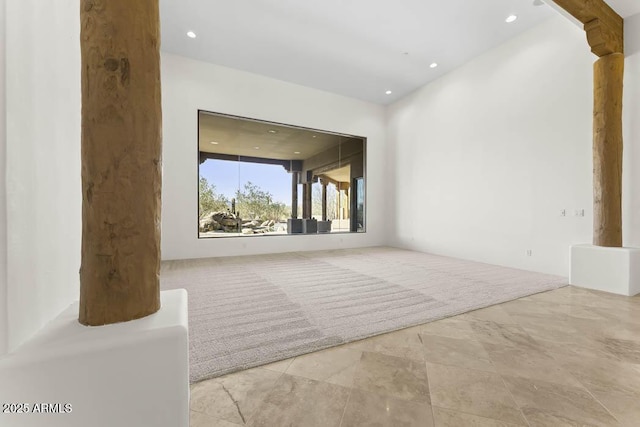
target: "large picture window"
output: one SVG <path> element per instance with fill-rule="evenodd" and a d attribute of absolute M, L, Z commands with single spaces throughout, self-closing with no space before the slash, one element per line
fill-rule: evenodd
<path fill-rule="evenodd" d="M 365 178 L 365 138 L 202 111 L 198 111 L 199 184 L 198 233 L 201 238 L 303 234 L 364 232 L 366 215 Z"/>

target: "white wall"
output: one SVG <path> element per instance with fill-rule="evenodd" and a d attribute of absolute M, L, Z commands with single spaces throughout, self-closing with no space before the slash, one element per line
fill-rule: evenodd
<path fill-rule="evenodd" d="M 85 327 L 77 321 L 79 306 L 78 302 L 71 305 L 41 330 L 36 337 L 14 352 L 0 359 L 0 402 L 23 402 L 32 404 L 39 402 L 70 404 L 72 411 L 65 414 L 0 414 L 0 424 L 4 427 L 189 427 L 189 358 L 187 293 L 184 289 L 160 292 L 162 311 L 138 320 L 96 327 Z"/>
<path fill-rule="evenodd" d="M 164 160 L 163 211 L 163 257 L 167 259 L 375 245 L 389 242 L 416 249 L 559 274 L 568 274 L 568 245 L 591 241 L 591 65 L 595 58 L 588 52 L 582 31 L 558 17 L 491 51 L 388 108 L 388 144 L 385 148 L 384 108 L 364 102 L 163 53 Z M 6 36 L 0 39 L 0 140 L 5 137 L 3 108 L 6 99 L 6 145 L 0 141 L 0 348 L 14 349 L 77 298 L 80 238 L 80 91 L 78 0 L 59 0 L 54 4 L 35 0 L 7 0 Z M 363 235 L 269 237 L 214 240 L 196 239 L 197 115 L 198 108 L 368 137 L 368 232 Z M 640 14 L 626 20 L 627 65 L 625 85 L 625 244 L 640 247 L 640 78 Z M 585 208 L 586 218 L 559 217 L 559 209 L 571 210 Z M 4 35 L 4 1 L 0 0 L 0 34 Z M 533 249 L 533 257 L 525 257 L 525 249 Z M 2 50 L 6 41 L 6 64 Z"/>
<path fill-rule="evenodd" d="M 163 184 L 162 249 L 163 259 L 174 259 L 352 247 L 379 245 L 385 242 L 388 219 L 385 214 L 385 154 L 384 107 L 224 67 L 163 53 L 162 59 L 163 133 Z M 305 236 L 271 236 L 206 239 L 197 239 L 197 184 L 198 180 L 197 121 L 198 109 L 235 115 L 367 137 L 367 233 Z"/>
<path fill-rule="evenodd" d="M 396 188 L 394 236 L 392 242 L 399 246 L 441 254 L 568 276 L 569 270 L 570 244 L 590 242 L 592 225 L 592 64 L 595 58 L 589 51 L 584 32 L 562 17 L 558 16 L 490 51 L 391 106 L 388 110 L 388 155 L 397 172 L 391 186 Z M 585 209 L 586 217 L 572 217 L 574 209 Z M 560 217 L 561 209 L 566 209 L 569 216 Z M 533 251 L 531 258 L 526 255 L 528 248 Z"/>
<path fill-rule="evenodd" d="M 53 2 L 34 0 L 7 0 L 6 56 L 7 164 L 7 279 L 9 351 L 14 349 L 79 297 L 80 234 L 81 230 L 80 145 L 80 65 L 79 42 L 79 0 L 60 0 Z"/>
<path fill-rule="evenodd" d="M 8 326 L 7 307 L 7 265 L 6 206 L 6 138 L 5 115 L 5 0 L 0 0 L 0 357 L 7 351 Z"/>
<path fill-rule="evenodd" d="M 625 19 L 625 72 L 623 108 L 624 121 L 623 196 L 623 236 L 625 246 L 640 247 L 640 13 Z"/>

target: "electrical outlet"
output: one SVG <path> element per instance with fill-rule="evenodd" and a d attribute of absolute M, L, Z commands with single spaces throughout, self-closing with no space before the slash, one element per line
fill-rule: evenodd
<path fill-rule="evenodd" d="M 566 215 L 566 209 L 562 209 L 560 212 L 560 216 L 565 217 Z"/>
<path fill-rule="evenodd" d="M 532 250 L 530 249 L 529 248 L 526 252 L 527 256 L 532 256 Z"/>
<path fill-rule="evenodd" d="M 584 209 L 576 209 L 574 212 L 574 216 L 579 217 L 583 217 L 585 216 L 585 212 Z"/>

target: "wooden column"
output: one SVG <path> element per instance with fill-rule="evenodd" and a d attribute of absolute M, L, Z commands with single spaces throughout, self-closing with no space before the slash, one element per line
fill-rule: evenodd
<path fill-rule="evenodd" d="M 291 187 L 292 196 L 291 219 L 297 219 L 298 215 L 298 180 L 299 172 L 293 170 L 292 175 L 292 189 Z"/>
<path fill-rule="evenodd" d="M 79 322 L 86 325 L 101 325 L 137 319 L 156 312 L 160 307 L 159 280 L 160 254 L 161 162 L 161 122 L 159 0 L 80 0 L 81 31 L 82 139 L 81 150 L 82 172 L 82 256 L 80 272 L 80 301 Z"/>
<path fill-rule="evenodd" d="M 321 179 L 322 191 L 322 221 L 327 221 L 327 187 L 328 183 L 324 178 L 322 181 Z"/>
<path fill-rule="evenodd" d="M 594 115 L 593 130 L 594 136 L 593 147 L 594 189 L 594 227 L 593 244 L 598 246 L 615 247 L 622 247 L 622 209 L 621 198 L 623 141 L 622 136 L 622 106 L 624 63 L 624 55 L 620 53 L 614 53 L 599 58 L 594 65 Z"/>
<path fill-rule="evenodd" d="M 622 129 L 622 107 L 624 64 L 624 20 L 603 0 L 552 0 L 558 5 L 583 24 L 591 51 L 599 57 L 594 66 L 593 158 L 594 202 L 594 221 L 593 244 L 599 246 L 622 247 L 622 154 L 623 150 Z"/>

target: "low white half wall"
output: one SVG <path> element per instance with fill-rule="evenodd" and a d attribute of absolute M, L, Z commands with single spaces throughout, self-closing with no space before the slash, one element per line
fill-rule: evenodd
<path fill-rule="evenodd" d="M 571 249 L 571 272 L 570 283 L 576 286 L 629 296 L 640 294 L 640 248 L 614 248 L 589 245 L 573 245 Z"/>
<path fill-rule="evenodd" d="M 78 303 L 73 304 L 27 343 L 0 360 L 0 403 L 15 404 L 7 414 L 0 410 L 0 426 L 25 427 L 128 427 L 152 426 L 157 427 L 189 427 L 188 322 L 187 291 L 180 289 L 161 292 L 161 310 L 143 319 L 99 327 L 85 327 L 78 323 Z"/>

